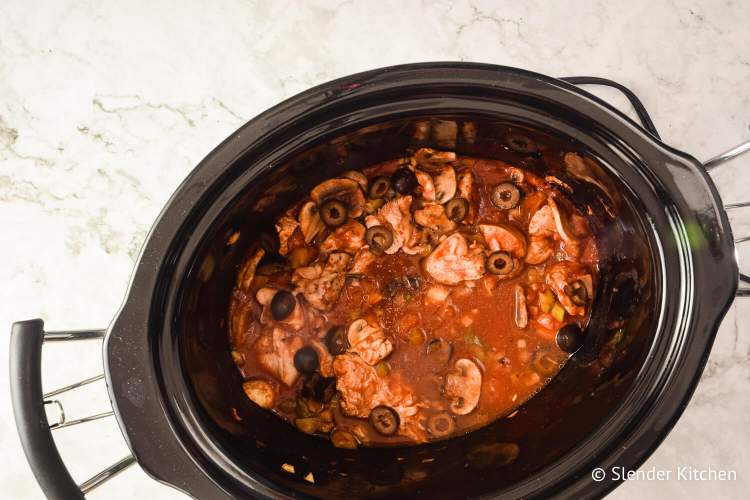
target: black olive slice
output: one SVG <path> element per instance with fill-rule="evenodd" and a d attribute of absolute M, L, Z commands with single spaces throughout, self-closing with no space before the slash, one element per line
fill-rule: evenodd
<path fill-rule="evenodd" d="M 587 290 L 585 285 L 582 280 L 577 280 L 572 283 L 564 287 L 564 291 L 570 298 L 573 303 L 581 306 L 586 305 L 588 298 Z"/>
<path fill-rule="evenodd" d="M 270 306 L 271 314 L 276 321 L 282 321 L 289 317 L 296 305 L 296 299 L 290 292 L 283 290 L 279 290 L 274 296 L 271 301 Z"/>
<path fill-rule="evenodd" d="M 345 353 L 349 346 L 346 332 L 343 326 L 337 325 L 330 328 L 326 334 L 325 341 L 327 347 L 330 353 L 335 356 Z"/>
<path fill-rule="evenodd" d="M 512 150 L 521 154 L 532 154 L 538 152 L 538 148 L 535 142 L 530 138 L 526 136 L 518 134 L 510 134 L 505 139 L 505 144 Z"/>
<path fill-rule="evenodd" d="M 500 250 L 489 255 L 486 262 L 486 269 L 491 273 L 497 275 L 506 275 L 511 273 L 515 266 L 512 257 L 507 253 Z"/>
<path fill-rule="evenodd" d="M 514 184 L 505 182 L 507 183 L 502 183 L 495 187 L 491 196 L 491 200 L 494 205 L 501 209 L 511 209 L 516 207 L 520 200 L 520 191 Z"/>
<path fill-rule="evenodd" d="M 398 415 L 394 409 L 383 404 L 372 409 L 369 415 L 369 421 L 378 433 L 385 436 L 390 436 L 396 433 L 400 424 L 400 420 Z"/>
<path fill-rule="evenodd" d="M 435 437 L 439 438 L 451 435 L 455 429 L 455 422 L 452 416 L 445 412 L 441 412 L 430 417 L 427 422 L 427 426 L 430 433 Z"/>
<path fill-rule="evenodd" d="M 319 357 L 317 351 L 313 347 L 308 345 L 301 348 L 294 354 L 294 366 L 300 373 L 307 374 L 313 373 L 318 369 L 319 363 Z"/>
<path fill-rule="evenodd" d="M 330 228 L 334 228 L 343 225 L 346 221 L 348 217 L 348 211 L 346 205 L 340 201 L 335 199 L 331 199 L 324 202 L 319 208 L 321 218 L 325 225 Z"/>
<path fill-rule="evenodd" d="M 411 193 L 416 187 L 418 183 L 415 175 L 412 171 L 405 167 L 402 167 L 395 172 L 392 176 L 391 181 L 393 188 L 400 194 L 405 195 Z"/>
<path fill-rule="evenodd" d="M 371 183 L 368 193 L 369 198 L 374 199 L 378 199 L 382 198 L 387 194 L 390 189 L 391 185 L 391 181 L 386 177 L 381 176 L 374 179 Z"/>
<path fill-rule="evenodd" d="M 393 233 L 386 227 L 382 225 L 379 225 L 368 228 L 365 234 L 365 239 L 371 250 L 377 253 L 383 253 L 393 244 Z"/>
<path fill-rule="evenodd" d="M 455 222 L 460 222 L 464 220 L 468 213 L 469 209 L 469 202 L 464 198 L 457 197 L 459 198 L 454 198 L 447 202 L 445 206 L 445 210 L 447 217 L 451 220 Z"/>
<path fill-rule="evenodd" d="M 563 351 L 571 354 L 576 352 L 582 345 L 584 341 L 584 334 L 580 326 L 574 323 L 572 323 L 562 327 L 557 333 L 556 338 L 556 342 L 559 348 Z"/>

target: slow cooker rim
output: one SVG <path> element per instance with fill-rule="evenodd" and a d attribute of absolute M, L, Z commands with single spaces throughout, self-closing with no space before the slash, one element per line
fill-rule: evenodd
<path fill-rule="evenodd" d="M 154 250 L 154 233 L 172 218 L 171 223 L 180 222 L 172 217 L 170 210 L 174 211 L 174 204 L 185 192 L 195 188 L 198 176 L 218 167 L 229 165 L 242 154 L 243 144 L 243 136 L 252 128 L 263 129 L 264 121 L 272 122 L 275 114 L 284 110 L 279 108 L 288 108 L 300 105 L 304 109 L 320 105 L 309 102 L 333 89 L 349 88 L 344 83 L 351 84 L 366 80 L 374 76 L 392 76 L 405 72 L 433 69 L 454 71 L 459 68 L 474 70 L 490 71 L 495 77 L 499 71 L 505 76 L 515 76 L 537 80 L 556 86 L 567 92 L 582 96 L 616 114 L 621 121 L 659 149 L 664 150 L 691 164 L 700 172 L 700 165 L 691 157 L 666 146 L 646 134 L 639 131 L 634 123 L 605 103 L 599 102 L 576 87 L 572 87 L 557 80 L 521 70 L 487 65 L 444 63 L 426 63 L 383 69 L 343 78 L 315 88 L 292 98 L 277 106 L 245 125 L 208 155 L 180 187 L 160 216 L 139 259 L 128 296 L 124 305 L 110 329 L 105 347 L 109 385 L 114 407 L 118 408 L 116 401 L 118 396 L 114 394 L 110 359 L 116 346 L 112 339 L 122 338 L 127 332 L 123 322 L 127 316 L 138 313 L 138 316 L 148 315 L 150 311 L 143 311 L 144 304 L 138 304 L 133 300 L 136 295 L 134 288 L 141 286 L 139 274 L 157 272 L 161 267 L 160 263 L 150 262 L 151 269 L 146 269 L 144 259 L 158 257 L 160 252 Z M 118 410 L 118 419 L 123 428 L 129 428 Z M 360 87 L 344 90 L 342 95 L 355 91 Z M 222 174 L 218 171 L 209 176 L 217 177 Z M 231 162 L 223 159 L 228 155 L 232 157 Z M 208 183 L 205 179 L 202 188 L 206 189 Z M 136 454 L 139 450 L 135 447 L 131 446 Z M 337 99 L 328 95 L 325 99 Z M 147 335 L 147 332 L 141 332 L 140 336 Z M 724 311 L 719 311 L 718 316 L 722 315 Z M 164 476 L 171 484 L 172 480 Z"/>

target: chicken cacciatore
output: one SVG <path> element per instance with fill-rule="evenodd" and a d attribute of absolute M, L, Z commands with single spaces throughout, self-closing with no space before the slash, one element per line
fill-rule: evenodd
<path fill-rule="evenodd" d="M 229 310 L 232 356 L 244 380 L 243 389 L 251 402 L 282 417 L 304 432 L 329 437 L 334 446 L 345 448 L 423 443 L 462 434 L 510 414 L 540 390 L 557 374 L 567 360 L 582 344 L 597 281 L 598 260 L 596 243 L 587 219 L 572 204 L 561 181 L 553 177 L 543 177 L 501 161 L 460 156 L 452 152 L 423 148 L 408 157 L 387 161 L 322 182 L 276 221 L 274 234 L 264 234 L 250 252 L 238 275 Z M 567 152 L 565 162 L 582 162 L 580 155 Z"/>

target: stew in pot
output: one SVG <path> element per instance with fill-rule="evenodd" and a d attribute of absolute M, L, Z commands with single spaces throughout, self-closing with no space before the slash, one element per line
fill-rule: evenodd
<path fill-rule="evenodd" d="M 422 148 L 410 156 L 381 163 L 322 182 L 276 221 L 276 234 L 263 234 L 239 271 L 229 310 L 232 356 L 244 379 L 243 389 L 251 401 L 285 419 L 306 433 L 328 436 L 335 446 L 344 448 L 422 443 L 462 434 L 508 415 L 543 388 L 582 344 L 598 275 L 597 247 L 586 217 L 571 204 L 566 184 L 555 177 L 544 178 L 501 161 L 460 156 L 452 152 Z M 577 153 L 566 153 L 566 164 L 584 161 Z"/>

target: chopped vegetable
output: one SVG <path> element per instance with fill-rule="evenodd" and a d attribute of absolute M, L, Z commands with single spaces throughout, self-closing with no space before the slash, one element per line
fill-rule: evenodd
<path fill-rule="evenodd" d="M 553 292 L 548 289 L 543 292 L 539 294 L 539 307 L 543 313 L 547 313 L 551 310 L 555 303 L 555 298 Z"/>
<path fill-rule="evenodd" d="M 321 420 L 316 417 L 310 417 L 308 418 L 299 418 L 295 420 L 295 424 L 299 430 L 308 434 L 313 434 L 319 431 L 321 424 Z"/>
<path fill-rule="evenodd" d="M 382 378 L 388 376 L 390 372 L 390 365 L 385 361 L 380 361 L 375 366 L 377 374 Z"/>
<path fill-rule="evenodd" d="M 553 316 L 555 320 L 561 322 L 564 320 L 565 314 L 565 310 L 563 306 L 559 303 L 555 302 L 550 311 L 551 315 Z"/>

